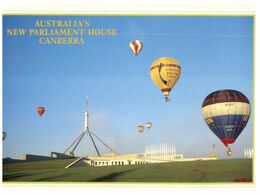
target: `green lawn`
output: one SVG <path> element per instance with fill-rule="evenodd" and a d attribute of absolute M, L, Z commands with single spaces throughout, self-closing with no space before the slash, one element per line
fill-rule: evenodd
<path fill-rule="evenodd" d="M 64 169 L 64 167 L 74 160 L 71 159 L 69 160 L 58 160 L 34 162 L 30 162 L 7 164 L 3 165 L 3 182 L 25 181 L 46 182 L 54 181 L 67 182 L 233 182 L 238 179 L 252 179 L 252 159 L 232 159 L 226 160 L 204 161 L 182 162 L 176 162 L 157 164 L 133 165 L 102 167 L 87 167 Z"/>

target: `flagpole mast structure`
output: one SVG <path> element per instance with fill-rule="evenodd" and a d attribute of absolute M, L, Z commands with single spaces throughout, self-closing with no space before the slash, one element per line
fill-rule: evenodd
<path fill-rule="evenodd" d="M 84 130 L 72 143 L 63 153 L 64 154 L 69 151 L 72 146 L 74 146 L 72 150 L 69 153 L 70 156 L 73 157 L 74 157 L 74 152 L 75 150 L 78 146 L 82 139 L 86 133 L 89 135 L 93 145 L 96 151 L 98 156 L 102 156 L 101 155 L 93 138 L 92 135 L 107 148 L 114 154 L 116 154 L 116 152 L 101 139 L 90 130 L 89 123 L 89 119 L 88 102 L 88 97 L 86 103 L 87 104 L 86 107 L 87 107 L 85 113 Z"/>

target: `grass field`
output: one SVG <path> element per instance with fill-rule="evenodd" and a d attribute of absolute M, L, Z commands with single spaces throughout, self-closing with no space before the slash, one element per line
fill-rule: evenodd
<path fill-rule="evenodd" d="M 226 160 L 204 161 L 176 162 L 157 164 L 115 166 L 103 167 L 85 167 L 65 169 L 63 168 L 74 160 L 58 160 L 34 162 L 30 162 L 6 164 L 3 165 L 3 182 L 20 182 L 24 181 L 47 182 L 106 182 L 232 182 L 243 179 L 252 179 L 252 159 L 232 159 Z"/>

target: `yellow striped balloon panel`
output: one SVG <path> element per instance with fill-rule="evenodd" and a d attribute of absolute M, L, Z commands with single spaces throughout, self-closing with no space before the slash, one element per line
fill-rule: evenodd
<path fill-rule="evenodd" d="M 163 57 L 154 61 L 151 66 L 150 71 L 150 75 L 152 79 L 155 84 L 162 92 L 164 96 L 168 96 L 170 92 L 175 85 L 179 78 L 180 77 L 181 69 L 179 62 L 176 59 L 172 58 Z"/>
<path fill-rule="evenodd" d="M 250 115 L 250 103 L 247 97 L 242 93 L 238 91 L 232 90 L 220 90 L 212 93 L 207 96 L 203 102 L 202 107 L 202 111 L 204 119 L 207 124 L 213 133 L 222 141 L 225 146 L 234 143 L 237 138 L 243 130 L 247 123 L 249 119 Z"/>

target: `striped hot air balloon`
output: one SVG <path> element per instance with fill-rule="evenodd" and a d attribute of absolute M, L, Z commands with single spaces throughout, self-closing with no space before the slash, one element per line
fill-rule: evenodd
<path fill-rule="evenodd" d="M 137 57 L 138 53 L 142 50 L 143 45 L 141 41 L 139 40 L 133 40 L 135 41 L 131 41 L 129 45 L 131 50 L 132 50 L 132 51 Z"/>
<path fill-rule="evenodd" d="M 203 102 L 202 107 L 202 111 L 204 119 L 208 126 L 211 130 L 223 143 L 227 148 L 229 144 L 234 143 L 245 127 L 249 119 L 250 115 L 250 103 L 247 97 L 242 93 L 238 91 L 234 90 L 227 89 L 225 90 L 219 90 L 212 93 L 207 96 Z M 230 147 L 227 152 L 231 152 Z"/>

